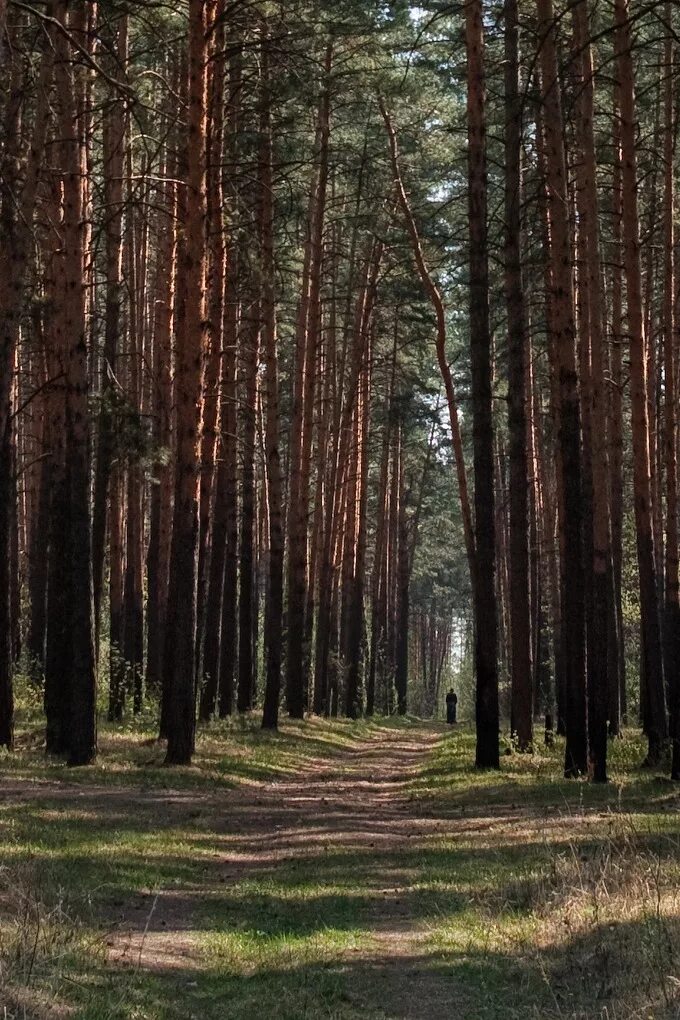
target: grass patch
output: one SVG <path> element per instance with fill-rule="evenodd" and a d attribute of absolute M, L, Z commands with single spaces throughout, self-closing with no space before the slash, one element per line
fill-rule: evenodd
<path fill-rule="evenodd" d="M 184 770 L 164 769 L 148 716 L 117 730 L 103 726 L 100 761 L 88 769 L 72 770 L 41 755 L 36 717 L 26 711 L 20 728 L 18 755 L 0 760 L 6 796 L 0 804 L 0 1015 L 11 1020 L 171 1020 L 273 1017 L 285 1019 L 328 1017 L 344 1020 L 459 1016 L 469 1020 L 575 1020 L 669 1020 L 680 1015 L 680 799 L 673 785 L 638 767 L 644 748 L 632 734 L 611 744 L 611 784 L 606 788 L 561 779 L 561 747 L 504 756 L 499 774 L 471 769 L 473 734 L 463 726 L 454 732 L 408 720 L 286 722 L 279 734 L 262 733 L 255 718 L 213 724 L 200 732 L 195 765 Z"/>

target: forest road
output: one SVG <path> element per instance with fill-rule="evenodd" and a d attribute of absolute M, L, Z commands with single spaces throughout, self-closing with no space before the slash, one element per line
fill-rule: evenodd
<path fill-rule="evenodd" d="M 424 881 L 420 851 L 435 844 L 457 824 L 452 818 L 437 814 L 435 801 L 415 796 L 414 784 L 447 729 L 440 723 L 416 723 L 402 728 L 378 727 L 339 746 L 319 738 L 313 754 L 300 769 L 275 781 L 248 781 L 233 789 L 207 795 L 166 791 L 154 807 L 165 816 L 166 824 L 198 831 L 206 855 L 205 878 L 193 887 L 155 891 L 144 909 L 126 910 L 109 945 L 112 960 L 158 971 L 201 968 L 201 935 L 203 931 L 258 930 L 297 937 L 337 928 L 357 931 L 356 945 L 343 944 L 322 962 L 325 969 L 337 970 L 348 989 L 348 1014 L 403 1020 L 451 1017 L 452 977 L 429 942 L 428 914 L 437 916 L 441 909 Z M 309 981 L 318 964 L 310 966 Z"/>

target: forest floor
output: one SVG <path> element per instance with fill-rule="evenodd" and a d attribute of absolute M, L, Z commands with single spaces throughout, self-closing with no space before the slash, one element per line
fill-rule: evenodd
<path fill-rule="evenodd" d="M 163 750 L 139 722 L 122 732 L 103 731 L 98 765 L 77 771 L 43 759 L 38 724 L 21 726 L 18 753 L 0 760 L 0 1017 L 4 1020 L 189 1020 L 338 1018 L 460 1020 L 596 1018 L 620 1020 L 680 1018 L 680 791 L 655 774 L 637 769 L 643 748 L 633 736 L 612 744 L 612 782 L 605 788 L 560 779 L 560 748 L 504 756 L 500 773 L 477 773 L 471 766 L 474 739 L 469 728 L 407 720 L 285 722 L 279 734 L 260 733 L 255 718 L 201 732 L 194 767 L 174 770 L 162 768 Z"/>

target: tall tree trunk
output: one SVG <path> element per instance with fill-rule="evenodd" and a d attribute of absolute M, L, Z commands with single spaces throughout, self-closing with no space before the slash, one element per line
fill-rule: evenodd
<path fill-rule="evenodd" d="M 397 325 L 395 317 L 394 340 L 391 369 L 386 388 L 386 406 L 388 410 L 384 427 L 378 487 L 376 536 L 375 540 L 373 569 L 371 583 L 371 634 L 369 652 L 369 668 L 367 686 L 366 713 L 369 717 L 373 715 L 375 706 L 376 684 L 378 669 L 378 661 L 382 654 L 382 647 L 384 639 L 384 629 L 383 625 L 385 580 L 389 489 L 389 457 L 391 441 L 391 410 L 396 368 L 397 336 Z"/>
<path fill-rule="evenodd" d="M 610 484 L 614 602 L 616 632 L 612 637 L 617 642 L 618 658 L 608 657 L 609 665 L 618 667 L 614 675 L 610 674 L 610 701 L 619 706 L 622 720 L 627 723 L 626 681 L 622 599 L 623 547 L 623 352 L 624 339 L 623 330 L 622 285 L 623 262 L 621 246 L 622 226 L 622 200 L 619 99 L 619 84 L 615 86 L 614 117 L 614 165 L 612 199 L 612 275 L 611 294 L 612 314 L 611 347 L 611 386 L 609 434 L 611 479 Z M 610 707 L 610 724 L 615 712 Z"/>
<path fill-rule="evenodd" d="M 259 353 L 261 304 L 260 299 L 260 281 L 254 277 L 248 283 L 251 293 L 242 315 L 241 352 L 242 389 L 240 406 L 243 428 L 241 440 L 242 459 L 241 480 L 241 519 L 239 561 L 239 643 L 237 709 L 242 713 L 253 708 L 253 692 L 257 666 L 253 652 L 253 637 L 254 623 L 257 617 L 257 602 L 255 582 L 256 556 L 256 495 L 255 450 L 257 415 L 257 372 Z M 256 211 L 254 219 L 259 222 L 260 213 Z"/>
<path fill-rule="evenodd" d="M 287 589 L 288 605 L 288 628 L 286 674 L 287 708 L 290 717 L 302 718 L 304 714 L 307 678 L 304 673 L 305 650 L 304 646 L 307 581 L 307 524 L 314 396 L 320 321 L 320 294 L 322 247 L 328 176 L 328 154 L 330 130 L 330 78 L 333 51 L 330 42 L 326 49 L 324 72 L 325 77 L 318 115 L 317 134 L 319 165 L 311 191 L 307 241 L 296 332 L 296 373 L 291 427 L 288 535 L 289 559 Z"/>
<path fill-rule="evenodd" d="M 468 193 L 469 248 L 469 313 L 472 380 L 473 436 L 475 491 L 475 569 L 474 574 L 477 767 L 499 768 L 499 721 L 497 643 L 497 611 L 495 581 L 495 522 L 492 400 L 491 339 L 489 317 L 485 84 L 483 15 L 481 0 L 471 0 L 465 10 L 465 35 L 467 59 Z"/>
<path fill-rule="evenodd" d="M 27 156 L 22 188 L 17 190 L 21 138 L 19 130 L 22 92 L 18 79 L 19 61 L 14 59 L 10 73 L 10 88 L 3 126 L 8 143 L 4 148 L 0 173 L 0 456 L 2 463 L 0 473 L 0 563 L 3 576 L 0 580 L 0 745 L 12 748 L 14 708 L 12 682 L 10 576 L 10 531 L 12 491 L 10 465 L 11 455 L 11 395 L 25 281 L 29 259 L 34 212 L 50 114 L 48 90 L 53 71 L 54 57 L 53 39 L 54 29 L 50 28 L 46 35 L 37 86 L 37 100 L 30 146 Z M 0 11 L 0 46 L 4 47 L 6 8 Z M 56 10 L 56 2 L 50 2 L 46 13 L 52 18 Z"/>
<path fill-rule="evenodd" d="M 49 226 L 43 252 L 45 263 L 45 297 L 55 311 L 46 321 L 45 333 L 48 356 L 48 376 L 54 381 L 50 387 L 48 404 L 50 448 L 47 452 L 50 478 L 49 537 L 44 702 L 46 721 L 46 752 L 61 755 L 68 750 L 64 714 L 68 704 L 69 694 L 68 686 L 69 582 L 67 542 L 63 539 L 69 528 L 69 504 L 66 474 L 65 443 L 66 402 L 64 376 L 62 305 L 57 299 L 65 290 L 61 235 L 61 195 L 59 182 L 55 174 L 45 203 Z M 58 156 L 56 143 L 48 150 L 48 158 L 57 161 Z"/>
<path fill-rule="evenodd" d="M 552 238 L 547 182 L 547 163 L 545 153 L 543 105 L 539 104 L 536 113 L 537 162 L 540 180 L 538 203 L 540 212 L 543 253 L 543 295 L 548 339 L 549 395 L 550 417 L 555 445 L 554 468 L 554 512 L 548 520 L 551 527 L 544 529 L 551 535 L 550 562 L 553 654 L 555 675 L 556 732 L 562 736 L 566 735 L 567 686 L 563 621 L 566 596 L 561 582 L 565 547 L 565 517 L 564 476 L 560 438 L 560 391 L 558 357 L 554 340 L 555 332 L 553 302 L 554 289 L 551 254 Z M 551 488 L 545 482 L 548 475 L 548 464 L 545 455 L 542 460 L 544 471 L 544 493 Z"/>
<path fill-rule="evenodd" d="M 648 720 L 648 760 L 650 764 L 658 761 L 662 744 L 667 732 L 661 638 L 655 556 L 648 411 L 645 364 L 645 339 L 643 326 L 637 192 L 637 166 L 635 142 L 635 107 L 632 44 L 627 0 L 615 0 L 615 48 L 620 86 L 622 177 L 623 247 L 629 327 L 633 455 L 633 481 L 643 639 L 644 671 L 649 711 Z"/>
<path fill-rule="evenodd" d="M 59 32 L 55 41 L 56 52 L 55 75 L 59 116 L 60 152 L 63 177 L 63 259 L 64 289 L 61 345 L 64 360 L 66 395 L 66 428 L 65 432 L 66 496 L 68 503 L 68 529 L 58 540 L 67 544 L 69 579 L 67 687 L 67 736 L 68 760 L 71 765 L 89 764 L 96 757 L 96 682 L 89 489 L 88 425 L 89 421 L 84 281 L 83 277 L 84 255 L 82 172 L 81 150 L 73 63 L 67 36 Z M 57 18 L 66 29 L 65 14 L 61 10 Z"/>
<path fill-rule="evenodd" d="M 585 614 L 582 553 L 583 519 L 581 456 L 581 432 L 576 355 L 566 169 L 563 142 L 563 123 L 555 37 L 556 27 L 551 0 L 537 0 L 539 31 L 542 40 L 541 57 L 545 144 L 550 232 L 551 286 L 550 301 L 553 335 L 550 342 L 554 345 L 559 375 L 559 433 L 561 480 L 563 495 L 563 542 L 561 580 L 563 591 L 561 627 L 565 674 L 566 698 L 565 710 L 567 743 L 565 754 L 565 777 L 586 775 L 588 765 L 585 653 Z"/>
<path fill-rule="evenodd" d="M 434 309 L 436 318 L 436 348 L 437 358 L 445 389 L 452 439 L 467 556 L 473 588 L 475 581 L 475 542 L 468 490 L 467 478 L 455 389 L 446 351 L 446 321 L 445 308 L 440 292 L 429 271 L 423 252 L 416 224 L 408 201 L 401 174 L 397 138 L 385 104 L 380 100 L 381 110 L 389 139 L 392 168 L 399 202 L 407 227 L 418 272 Z"/>
<path fill-rule="evenodd" d="M 201 686 L 201 704 L 209 703 L 214 707 L 218 675 L 206 676 L 204 668 L 211 576 L 216 498 L 217 464 L 223 343 L 226 257 L 222 178 L 223 168 L 225 61 L 225 0 L 213 0 L 210 9 L 210 26 L 211 48 L 208 93 L 209 117 L 207 147 L 207 238 L 208 242 L 207 297 L 209 347 L 206 362 L 204 385 L 199 498 L 199 543 L 197 631 L 197 678 Z M 209 688 L 207 696 L 203 698 L 205 686 Z"/>
<path fill-rule="evenodd" d="M 369 457 L 370 403 L 371 359 L 368 351 L 367 362 L 361 375 L 360 402 L 358 410 L 358 473 L 357 538 L 354 575 L 350 605 L 348 609 L 346 659 L 347 677 L 347 715 L 357 719 L 361 713 L 361 701 L 360 679 L 363 625 L 365 574 L 366 564 L 368 479 Z"/>
<path fill-rule="evenodd" d="M 124 588 L 123 497 L 122 470 L 120 466 L 114 463 L 111 470 L 109 489 L 110 498 L 109 521 L 109 697 L 108 717 L 110 721 L 119 721 L 123 718 L 126 696 L 126 669 L 124 655 Z"/>
<path fill-rule="evenodd" d="M 666 517 L 664 634 L 666 679 L 669 689 L 671 716 L 672 755 L 671 778 L 680 781 L 680 589 L 678 573 L 677 413 L 677 332 L 675 302 L 675 285 L 674 134 L 675 119 L 673 70 L 674 66 L 673 40 L 670 33 L 665 40 L 664 67 L 664 248 L 665 252 L 663 317 L 664 337 L 664 454 L 666 474 Z M 668 1 L 665 6 L 665 20 L 669 34 L 673 21 L 673 5 Z"/>
<path fill-rule="evenodd" d="M 173 467 L 167 454 L 173 447 L 174 428 L 173 417 L 173 370 L 172 345 L 177 247 L 175 223 L 177 203 L 172 164 L 166 159 L 168 178 L 164 190 L 165 206 L 159 215 L 159 231 L 161 242 L 156 272 L 153 335 L 153 379 L 152 402 L 154 418 L 154 437 L 157 444 L 166 453 L 155 467 L 157 482 L 152 486 L 151 497 L 147 562 L 147 664 L 146 689 L 162 695 L 163 675 L 163 655 L 166 623 L 173 508 Z"/>
<path fill-rule="evenodd" d="M 184 311 L 177 338 L 176 392 L 177 414 L 177 458 L 164 665 L 168 693 L 167 764 L 189 764 L 193 752 L 195 724 L 195 676 L 198 525 L 198 481 L 200 406 L 205 337 L 206 114 L 207 9 L 203 0 L 189 0 L 187 180 L 188 200 L 186 204 L 184 227 L 186 235 L 179 278 L 183 288 Z"/>
<path fill-rule="evenodd" d="M 528 437 L 526 414 L 527 373 L 526 362 L 527 340 L 521 262 L 521 177 L 522 101 L 519 91 L 519 29 L 517 0 L 505 0 L 505 284 L 508 327 L 508 393 L 510 554 L 510 618 L 512 722 L 519 750 L 527 750 L 533 742 L 531 612 L 529 573 L 529 478 L 527 457 Z"/>
<path fill-rule="evenodd" d="M 134 454 L 129 460 L 127 470 L 127 493 L 125 527 L 125 548 L 123 652 L 128 679 L 128 685 L 133 697 L 133 712 L 138 715 L 142 708 L 143 688 L 144 619 L 143 604 L 143 538 L 144 498 L 142 470 Z M 144 356 L 143 343 L 143 306 L 141 298 L 144 287 L 140 277 L 142 269 L 138 254 L 144 247 L 141 224 L 132 211 L 133 174 L 132 151 L 128 147 L 127 162 L 129 212 L 126 225 L 124 259 L 129 297 L 128 309 L 127 397 L 134 413 L 142 414 L 142 393 L 141 374 Z"/>
<path fill-rule="evenodd" d="M 263 93 L 262 98 L 260 172 L 261 202 L 261 260 L 263 285 L 262 306 L 266 401 L 265 422 L 265 448 L 269 538 L 269 555 L 265 613 L 266 655 L 266 681 L 262 725 L 267 728 L 276 728 L 278 721 L 279 699 L 281 680 L 284 551 L 282 509 L 282 474 L 279 444 L 280 432 L 278 368 L 274 279 L 275 270 L 274 249 L 273 167 L 273 147 L 271 113 L 270 46 L 265 22 L 263 37 L 262 72 Z"/>
<path fill-rule="evenodd" d="M 607 403 L 605 363 L 603 288 L 600 254 L 599 212 L 597 190 L 597 160 L 594 131 L 594 76 L 587 0 L 580 0 L 574 9 L 574 40 L 580 55 L 579 133 L 583 157 L 582 231 L 585 237 L 586 271 L 588 282 L 589 314 L 588 326 L 591 362 L 590 407 L 592 471 L 592 564 L 588 566 L 592 573 L 592 634 L 589 639 L 592 660 L 588 665 L 588 681 L 593 689 L 588 705 L 593 717 L 589 719 L 590 751 L 593 763 L 593 780 L 604 783 L 607 779 L 608 661 L 609 608 L 613 600 L 613 570 L 611 550 L 608 480 L 609 472 L 607 441 Z"/>
<path fill-rule="evenodd" d="M 125 103 L 119 92 L 112 90 L 103 113 L 103 180 L 106 209 L 105 230 L 106 274 L 104 320 L 104 343 L 101 388 L 101 410 L 99 416 L 92 514 L 92 543 L 95 626 L 98 632 L 104 569 L 108 489 L 114 451 L 114 402 L 117 396 L 117 364 L 123 291 L 122 234 L 124 199 L 123 190 L 126 144 L 126 126 Z M 122 17 L 114 28 L 102 28 L 102 36 L 111 55 L 111 62 L 116 74 L 125 69 L 127 60 L 127 17 Z"/>
<path fill-rule="evenodd" d="M 48 545 L 49 537 L 50 472 L 47 454 L 50 448 L 49 425 L 49 395 L 46 389 L 38 399 L 38 410 L 35 416 L 41 421 L 38 429 L 41 460 L 37 466 L 36 497 L 29 536 L 28 563 L 29 619 L 26 644 L 29 660 L 30 676 L 40 684 L 44 678 L 46 619 Z M 42 316 L 36 315 L 36 325 L 40 340 L 38 385 L 47 387 L 47 368 L 45 358 Z"/>
<path fill-rule="evenodd" d="M 409 584 L 410 580 L 409 559 L 409 539 L 406 509 L 407 496 L 404 475 L 404 448 L 403 425 L 397 431 L 398 455 L 395 459 L 395 468 L 398 473 L 398 508 L 396 602 L 395 635 L 395 687 L 397 699 L 397 711 L 399 715 L 405 715 L 408 707 L 408 680 Z"/>

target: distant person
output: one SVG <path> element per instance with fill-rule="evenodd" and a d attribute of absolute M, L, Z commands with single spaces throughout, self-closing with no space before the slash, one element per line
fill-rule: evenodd
<path fill-rule="evenodd" d="M 446 694 L 446 701 L 447 723 L 452 725 L 457 723 L 457 696 L 452 687 Z"/>

